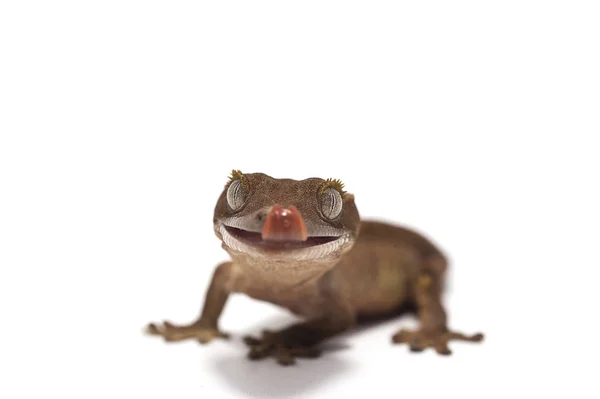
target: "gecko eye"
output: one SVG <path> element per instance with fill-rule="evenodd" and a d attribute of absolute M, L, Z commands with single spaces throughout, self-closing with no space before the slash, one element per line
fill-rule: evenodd
<path fill-rule="evenodd" d="M 227 202 L 229 206 L 233 211 L 237 211 L 241 208 L 245 201 L 246 194 L 244 188 L 243 188 L 240 180 L 238 179 L 230 183 L 227 192 Z"/>
<path fill-rule="evenodd" d="M 341 213 L 342 209 L 342 197 L 339 191 L 330 187 L 325 189 L 321 195 L 321 209 L 322 213 L 326 218 L 331 220 L 336 218 Z"/>

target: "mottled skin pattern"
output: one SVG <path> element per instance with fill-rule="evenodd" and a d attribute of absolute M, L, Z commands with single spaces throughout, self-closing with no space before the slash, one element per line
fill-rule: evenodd
<path fill-rule="evenodd" d="M 441 301 L 447 262 L 440 250 L 424 237 L 408 229 L 374 221 L 360 221 L 353 195 L 344 191 L 341 182 L 316 178 L 302 180 L 276 179 L 261 173 L 247 174 L 235 171 L 217 202 L 214 213 L 214 229 L 232 260 L 217 266 L 206 295 L 204 307 L 199 318 L 189 325 L 175 325 L 169 322 L 147 325 L 148 334 L 161 336 L 167 341 L 195 339 L 204 344 L 217 337 L 228 337 L 218 329 L 218 320 L 230 293 L 243 293 L 253 298 L 279 305 L 306 319 L 303 323 L 295 324 L 279 332 L 264 331 L 261 338 L 246 337 L 245 341 L 250 347 L 249 357 L 254 360 L 272 356 L 282 365 L 292 365 L 297 357 L 315 357 L 319 355 L 317 344 L 356 325 L 361 316 L 383 316 L 395 314 L 398 309 L 408 306 L 416 309 L 421 324 L 416 331 L 401 330 L 391 338 L 394 343 L 406 343 L 413 352 L 431 347 L 441 354 L 450 354 L 449 340 L 482 341 L 483 334 L 466 335 L 448 330 L 445 311 Z M 295 224 L 298 219 L 305 229 L 309 238 L 302 242 L 300 230 Z M 268 218 L 272 221 L 271 226 L 265 226 Z"/>

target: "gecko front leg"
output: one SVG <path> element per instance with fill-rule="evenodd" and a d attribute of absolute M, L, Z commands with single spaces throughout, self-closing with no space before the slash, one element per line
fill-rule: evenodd
<path fill-rule="evenodd" d="M 403 343 L 408 344 L 411 351 L 415 352 L 419 352 L 429 347 L 434 348 L 439 354 L 446 355 L 450 355 L 451 351 L 448 346 L 449 341 L 453 340 L 473 342 L 478 342 L 482 341 L 484 337 L 482 333 L 478 333 L 470 335 L 452 331 L 447 326 L 447 317 L 441 301 L 443 275 L 445 267 L 441 268 L 435 265 L 439 263 L 439 259 L 432 259 L 431 262 L 434 266 L 425 268 L 417 283 L 416 290 L 416 301 L 420 324 L 420 329 L 413 331 L 403 329 L 396 333 L 392 338 L 393 343 Z"/>
<path fill-rule="evenodd" d="M 227 262 L 219 265 L 214 272 L 209 288 L 206 294 L 204 306 L 201 314 L 197 320 L 187 325 L 175 325 L 165 320 L 159 324 L 151 323 L 146 326 L 146 333 L 152 335 L 162 336 L 167 342 L 180 341 L 188 339 L 194 339 L 203 344 L 210 342 L 213 338 L 229 338 L 228 334 L 224 333 L 218 329 L 218 321 L 227 300 L 233 284 L 234 275 L 233 262 Z"/>

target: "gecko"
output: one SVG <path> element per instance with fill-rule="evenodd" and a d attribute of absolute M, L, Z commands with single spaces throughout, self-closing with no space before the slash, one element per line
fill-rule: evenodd
<path fill-rule="evenodd" d="M 149 323 L 145 329 L 147 334 L 159 336 L 170 342 L 192 339 L 205 344 L 216 338 L 230 338 L 219 326 L 219 319 L 230 295 L 236 292 L 284 308 L 299 317 L 301 321 L 279 331 L 264 330 L 260 337 L 246 336 L 243 341 L 249 346 L 248 357 L 253 360 L 274 358 L 279 365 L 294 365 L 297 358 L 314 358 L 321 355 L 321 342 L 357 327 L 362 320 L 389 316 L 404 308 L 412 309 L 419 322 L 417 329 L 401 329 L 390 338 L 394 344 L 404 344 L 414 353 L 430 348 L 442 355 L 450 355 L 449 341 L 482 342 L 483 333 L 467 334 L 450 330 L 442 296 L 449 262 L 441 250 L 423 235 L 409 228 L 379 221 L 361 220 L 353 194 L 346 191 L 343 183 L 338 179 L 307 178 L 302 180 L 274 178 L 263 173 L 244 173 L 233 169 L 216 203 L 213 220 L 214 231 L 231 260 L 218 265 L 213 273 L 199 317 L 189 324 Z"/>

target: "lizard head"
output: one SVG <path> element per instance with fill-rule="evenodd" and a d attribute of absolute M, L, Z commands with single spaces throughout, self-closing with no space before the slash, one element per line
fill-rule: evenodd
<path fill-rule="evenodd" d="M 224 248 L 230 253 L 255 258 L 266 258 L 270 260 L 311 261 L 325 260 L 330 261 L 337 259 L 353 246 L 359 230 L 359 214 L 354 202 L 354 196 L 344 191 L 341 181 L 332 179 L 310 178 L 302 180 L 284 179 L 277 179 L 261 173 L 244 174 L 234 169 L 216 205 L 214 215 L 214 227 L 216 235 L 221 239 Z"/>

